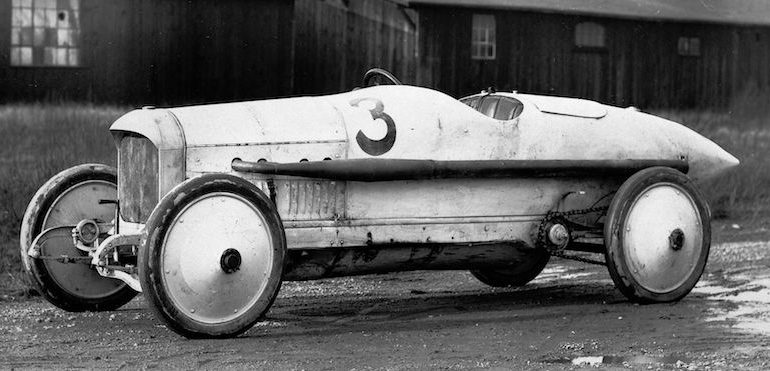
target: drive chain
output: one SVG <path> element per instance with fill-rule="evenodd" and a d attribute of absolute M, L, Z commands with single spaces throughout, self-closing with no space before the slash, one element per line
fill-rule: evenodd
<path fill-rule="evenodd" d="M 596 212 L 605 212 L 609 209 L 606 205 L 599 207 L 594 207 L 583 209 L 579 209 L 561 212 L 555 211 L 549 211 L 544 218 L 538 229 L 537 238 L 536 242 L 539 248 L 545 249 L 551 256 L 563 258 L 590 264 L 602 265 L 606 265 L 606 262 L 564 253 L 562 250 L 550 248 L 546 235 L 548 223 L 554 220 L 571 216 L 591 213 Z"/>

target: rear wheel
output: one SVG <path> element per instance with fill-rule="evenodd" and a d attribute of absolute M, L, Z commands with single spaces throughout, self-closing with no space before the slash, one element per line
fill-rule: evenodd
<path fill-rule="evenodd" d="M 545 250 L 533 250 L 527 255 L 523 259 L 524 260 L 514 267 L 505 269 L 493 269 L 471 270 L 471 274 L 481 282 L 494 287 L 513 287 L 522 286 L 533 280 L 542 272 L 550 259 L 550 255 Z"/>
<path fill-rule="evenodd" d="M 280 217 L 270 199 L 255 186 L 242 178 L 223 174 L 209 174 L 187 180 L 168 193 L 154 210 L 147 223 L 147 239 L 139 257 L 140 277 L 143 290 L 157 316 L 173 331 L 190 338 L 216 338 L 235 336 L 246 331 L 266 313 L 276 296 L 280 287 L 286 250 L 285 234 Z"/>
<path fill-rule="evenodd" d="M 87 257 L 87 253 L 76 248 L 73 243 L 70 230 L 82 220 L 89 219 L 105 222 L 113 221 L 115 214 L 115 204 L 99 204 L 99 200 L 106 199 L 115 200 L 117 196 L 117 178 L 115 169 L 106 165 L 94 164 L 85 164 L 67 169 L 54 176 L 39 189 L 28 206 L 23 219 L 20 240 L 21 257 L 29 276 L 35 287 L 43 297 L 56 306 L 68 311 L 101 311 L 114 310 L 128 302 L 135 296 L 137 292 L 120 280 L 103 277 L 89 264 L 79 263 L 66 263 L 44 258 L 65 255 L 69 257 Z M 44 231 L 45 235 L 39 239 L 42 258 L 32 258 L 27 254 L 32 244 Z"/>
<path fill-rule="evenodd" d="M 607 215 L 605 228 L 606 259 L 609 272 L 617 288 L 630 300 L 638 302 L 668 302 L 678 300 L 688 294 L 698 281 L 706 265 L 710 247 L 710 215 L 707 205 L 688 177 L 677 170 L 661 167 L 654 167 L 637 172 L 621 185 L 611 204 Z"/>

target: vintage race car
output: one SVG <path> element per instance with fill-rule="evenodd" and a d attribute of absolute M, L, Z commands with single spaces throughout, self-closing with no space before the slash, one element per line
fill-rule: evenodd
<path fill-rule="evenodd" d="M 738 164 L 737 159 L 709 140 L 681 125 L 628 108 L 615 108 L 586 100 L 488 91 L 459 100 L 427 88 L 383 84 L 334 95 L 132 111 L 117 120 L 110 128 L 118 151 L 118 169 L 96 164 L 79 165 L 55 175 L 34 196 L 25 214 L 21 234 L 21 251 L 26 268 L 42 295 L 53 304 L 68 311 L 114 310 L 143 291 L 151 308 L 169 328 L 187 337 L 230 337 L 250 329 L 270 307 L 283 280 L 306 280 L 338 276 L 426 269 L 468 269 L 481 281 L 492 286 L 521 286 L 538 276 L 553 255 L 606 265 L 617 288 L 633 302 L 665 302 L 679 300 L 693 288 L 704 270 L 710 247 L 710 209 L 694 184 Z M 395 80 L 383 70 L 373 70 L 365 77 L 365 85 L 378 74 Z"/>

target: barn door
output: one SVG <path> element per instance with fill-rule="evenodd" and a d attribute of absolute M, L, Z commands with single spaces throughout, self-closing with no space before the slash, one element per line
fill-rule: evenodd
<path fill-rule="evenodd" d="M 603 102 L 608 102 L 607 89 L 609 72 L 607 70 L 607 54 L 599 52 L 577 52 L 573 54 L 573 67 L 571 73 L 571 95 L 580 98 L 588 99 Z"/>

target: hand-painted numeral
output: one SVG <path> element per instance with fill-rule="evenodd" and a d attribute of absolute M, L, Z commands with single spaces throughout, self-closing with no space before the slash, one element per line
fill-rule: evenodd
<path fill-rule="evenodd" d="M 360 103 L 365 101 L 374 103 L 374 108 L 368 110 L 374 120 L 381 120 L 386 124 L 387 128 L 386 135 L 381 139 L 377 140 L 369 139 L 360 129 L 356 136 L 356 140 L 362 150 L 368 154 L 374 156 L 379 156 L 389 151 L 394 146 L 396 138 L 396 126 L 391 116 L 384 112 L 384 105 L 379 99 L 373 98 L 361 98 L 350 101 L 350 105 L 358 108 Z"/>

